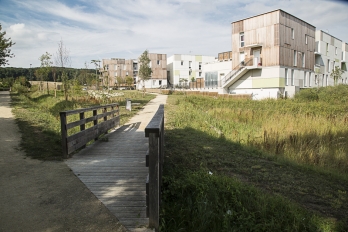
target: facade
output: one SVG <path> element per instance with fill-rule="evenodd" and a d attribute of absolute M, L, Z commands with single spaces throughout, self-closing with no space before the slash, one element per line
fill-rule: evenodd
<path fill-rule="evenodd" d="M 112 58 L 110 59 L 103 59 L 102 62 L 102 67 L 100 71 L 101 71 L 102 75 L 102 79 L 104 86 L 109 86 L 107 87 L 113 88 L 117 86 L 120 87 L 124 87 L 129 85 L 125 83 L 126 77 L 131 77 L 133 78 L 133 82 L 132 87 L 134 87 L 136 82 L 136 78 L 138 75 L 138 64 L 137 60 L 133 60 L 131 59 L 127 60 L 118 58 Z"/>
<path fill-rule="evenodd" d="M 203 64 L 204 87 L 204 88 L 200 90 L 204 91 L 215 92 L 219 92 L 221 95 L 223 92 L 221 86 L 221 79 L 233 69 L 231 69 L 232 65 L 232 59 L 227 58 L 229 59 L 218 59 L 212 62 L 207 63 Z"/>
<path fill-rule="evenodd" d="M 304 86 L 304 77 L 308 75 L 310 80 L 314 72 L 315 31 L 315 27 L 294 16 L 287 13 L 281 10 L 277 10 L 270 12 L 238 21 L 232 23 L 232 71 L 221 79 L 223 92 L 233 94 L 253 94 L 253 99 L 274 98 L 278 98 L 282 96 L 292 96 Z"/>
<path fill-rule="evenodd" d="M 345 71 L 342 76 L 341 80 L 338 80 L 338 83 L 344 84 L 348 84 L 347 68 L 346 64 L 348 59 L 347 55 L 348 53 L 348 45 L 341 40 L 336 38 L 329 34 L 321 30 L 317 30 L 315 36 L 316 41 L 315 56 L 315 68 L 314 66 L 315 74 L 314 83 L 309 83 L 309 85 L 321 87 L 326 86 L 334 85 L 334 79 L 330 77 L 332 72 L 335 67 L 338 67 Z"/>
<path fill-rule="evenodd" d="M 137 78 L 137 87 L 138 89 L 142 89 L 145 83 L 145 88 L 163 88 L 167 87 L 167 55 L 165 54 L 149 53 L 148 56 L 150 60 L 150 66 L 152 71 L 151 78 L 144 83 L 140 81 L 138 77 Z"/>
<path fill-rule="evenodd" d="M 213 62 L 216 58 L 212 56 L 192 55 L 184 55 L 176 54 L 168 58 L 167 63 L 167 67 L 169 86 L 174 87 L 174 88 L 183 86 L 188 88 L 190 86 L 190 82 L 194 82 L 199 83 L 199 87 L 204 87 L 203 84 L 204 83 L 203 66 L 206 63 Z"/>

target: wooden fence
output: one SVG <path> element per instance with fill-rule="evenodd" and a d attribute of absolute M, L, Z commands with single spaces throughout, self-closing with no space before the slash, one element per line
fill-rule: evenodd
<path fill-rule="evenodd" d="M 157 232 L 159 229 L 159 216 L 161 200 L 162 170 L 163 166 L 164 152 L 164 106 L 165 105 L 161 104 L 158 109 L 156 113 L 150 122 L 145 129 L 145 137 L 149 137 L 149 148 L 146 157 L 146 166 L 149 167 L 149 172 L 146 185 L 146 201 L 147 211 L 146 213 L 149 218 L 149 227 L 154 228 Z"/>
<path fill-rule="evenodd" d="M 64 158 L 68 158 L 69 154 L 82 147 L 85 147 L 88 142 L 92 140 L 97 140 L 100 135 L 107 133 L 109 129 L 119 126 L 120 122 L 119 109 L 119 104 L 117 103 L 107 105 L 81 109 L 60 112 L 61 128 L 63 155 Z M 69 130 L 79 126 L 79 132 L 72 134 L 68 136 Z M 79 120 L 72 121 L 77 114 L 79 114 Z M 86 129 L 86 124 L 89 123 L 93 125 Z M 73 118 L 72 120 L 68 120 L 68 116 Z M 89 114 L 90 116 L 86 118 Z"/>

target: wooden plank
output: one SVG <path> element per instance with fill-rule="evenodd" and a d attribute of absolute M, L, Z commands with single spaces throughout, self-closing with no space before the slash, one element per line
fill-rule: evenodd
<path fill-rule="evenodd" d="M 148 138 L 149 136 L 149 192 L 149 227 L 155 228 L 159 229 L 159 166 L 158 161 L 159 157 L 158 150 L 159 143 L 158 142 L 158 137 L 159 136 L 154 133 L 149 133 Z"/>
<path fill-rule="evenodd" d="M 67 116 L 75 114 L 80 114 L 78 113 L 92 111 L 104 108 L 105 107 L 109 108 L 107 107 L 116 106 L 120 104 L 118 103 L 114 103 L 105 105 L 102 106 L 98 106 L 86 108 L 79 109 L 67 111 L 62 111 L 65 112 Z"/>
<path fill-rule="evenodd" d="M 119 110 L 114 110 L 112 111 L 94 116 L 82 119 L 81 119 L 78 121 L 71 122 L 67 124 L 67 129 L 70 129 L 80 125 L 85 124 L 89 122 L 103 118 L 106 116 L 111 116 L 111 115 L 119 112 Z M 118 115 L 117 117 L 119 117 Z"/>

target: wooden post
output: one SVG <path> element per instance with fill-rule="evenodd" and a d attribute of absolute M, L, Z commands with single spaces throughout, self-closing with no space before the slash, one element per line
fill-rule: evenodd
<path fill-rule="evenodd" d="M 104 107 L 103 112 L 104 113 L 108 112 L 107 111 L 107 107 Z M 104 122 L 107 121 L 107 116 L 104 116 Z M 106 130 L 105 134 L 108 134 L 108 131 Z"/>
<path fill-rule="evenodd" d="M 80 115 L 80 120 L 84 119 L 85 118 L 85 114 L 86 113 L 82 112 L 78 115 Z M 80 125 L 80 131 L 86 130 L 85 129 L 85 124 L 81 124 L 83 125 Z M 87 146 L 85 145 L 81 148 L 85 148 Z"/>
<path fill-rule="evenodd" d="M 97 119 L 93 121 L 94 126 L 96 126 L 98 123 L 98 119 Z M 93 116 L 97 116 L 97 110 L 93 110 Z M 97 141 L 98 139 L 98 137 L 97 137 L 93 140 Z"/>
<path fill-rule="evenodd" d="M 158 231 L 159 225 L 159 161 L 159 149 L 158 147 L 159 143 L 159 139 L 156 134 L 157 133 L 150 133 L 149 136 L 149 227 L 151 228 L 155 228 L 157 232 Z"/>
<path fill-rule="evenodd" d="M 68 158 L 67 140 L 67 129 L 66 127 L 67 123 L 66 112 L 60 112 L 61 126 L 61 130 L 62 144 L 63 158 Z"/>

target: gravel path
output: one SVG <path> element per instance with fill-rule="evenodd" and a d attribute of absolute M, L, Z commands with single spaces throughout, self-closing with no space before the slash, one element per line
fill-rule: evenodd
<path fill-rule="evenodd" d="M 127 231 L 110 212 L 85 186 L 72 172 L 64 162 L 59 162 L 49 161 L 44 162 L 27 158 L 23 152 L 19 150 L 19 146 L 21 135 L 16 124 L 9 105 L 11 100 L 8 92 L 0 92 L 0 231 L 10 232 L 15 231 L 94 231 Z"/>

